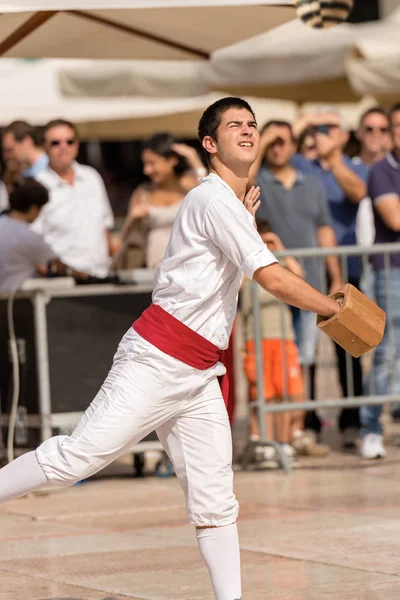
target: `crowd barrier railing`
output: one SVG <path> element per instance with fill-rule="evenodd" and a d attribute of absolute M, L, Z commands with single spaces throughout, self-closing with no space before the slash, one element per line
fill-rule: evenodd
<path fill-rule="evenodd" d="M 377 395 L 375 391 L 374 371 L 372 368 L 368 375 L 368 385 L 364 384 L 362 396 L 355 396 L 354 391 L 352 357 L 346 353 L 346 373 L 348 396 L 316 401 L 310 399 L 308 390 L 306 388 L 306 402 L 291 402 L 288 395 L 286 360 L 286 353 L 282 351 L 283 371 L 286 375 L 283 385 L 283 397 L 281 402 L 266 402 L 264 391 L 264 361 L 261 331 L 261 315 L 258 283 L 252 282 L 252 299 L 255 355 L 256 361 L 257 399 L 249 402 L 249 410 L 256 408 L 261 438 L 255 442 L 249 438 L 242 459 L 242 467 L 246 470 L 253 455 L 255 445 L 271 446 L 275 448 L 279 462 L 286 472 L 291 471 L 291 462 L 282 450 L 281 445 L 267 438 L 265 423 L 265 415 L 292 411 L 308 411 L 337 408 L 345 408 L 380 405 L 391 403 L 400 403 L 400 367 L 398 372 L 399 384 L 396 380 L 396 364 L 400 362 L 400 326 L 398 332 L 393 325 L 395 317 L 400 322 L 400 267 L 393 267 L 391 257 L 397 254 L 400 256 L 400 243 L 378 244 L 366 247 L 358 246 L 345 246 L 330 248 L 293 249 L 275 253 L 278 259 L 289 256 L 297 259 L 303 266 L 308 258 L 319 258 L 323 293 L 327 293 L 324 259 L 330 256 L 338 256 L 341 264 L 342 278 L 345 284 L 348 280 L 348 258 L 353 257 L 360 257 L 362 269 L 362 291 L 375 302 L 374 281 L 378 283 L 378 278 L 370 263 L 372 257 L 383 256 L 383 269 L 379 269 L 379 285 L 384 278 L 384 290 L 378 288 L 378 293 L 386 299 L 385 309 L 387 317 L 385 340 L 387 347 L 386 367 L 390 368 L 390 385 L 386 393 Z M 392 289 L 393 276 L 398 271 L 399 284 L 397 290 Z M 305 379 L 309 381 L 307 364 L 304 368 Z"/>

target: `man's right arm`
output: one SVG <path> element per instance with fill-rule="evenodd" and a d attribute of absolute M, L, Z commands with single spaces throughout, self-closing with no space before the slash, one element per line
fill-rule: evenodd
<path fill-rule="evenodd" d="M 278 264 L 276 263 L 258 269 L 253 273 L 253 278 L 259 285 L 282 301 L 301 309 L 305 310 L 328 317 L 332 316 L 340 311 L 340 304 L 335 300 L 319 292 L 303 280 Z"/>

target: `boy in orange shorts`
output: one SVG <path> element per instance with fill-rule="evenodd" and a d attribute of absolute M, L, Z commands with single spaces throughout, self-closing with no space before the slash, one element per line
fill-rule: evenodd
<path fill-rule="evenodd" d="M 281 401 L 285 398 L 291 401 L 296 402 L 304 400 L 304 389 L 298 349 L 296 345 L 291 313 L 289 307 L 266 291 L 260 288 L 259 293 L 264 370 L 264 392 L 267 403 Z M 283 413 L 265 414 L 267 438 L 282 444 L 284 452 L 291 457 L 295 456 L 295 449 L 290 445 L 292 441 L 303 429 L 303 411 L 293 411 Z M 255 400 L 257 396 L 256 362 L 254 340 L 254 327 L 252 310 L 251 281 L 245 281 L 241 294 L 241 305 L 245 323 L 245 335 L 246 339 L 244 368 L 250 385 L 250 399 Z M 270 250 L 275 251 L 285 250 L 279 236 L 272 232 L 268 221 L 261 220 L 256 223 L 259 234 Z M 301 264 L 291 256 L 280 261 L 286 268 L 299 276 L 303 275 Z M 256 409 L 253 409 L 250 419 L 250 439 L 257 440 L 259 436 L 259 426 Z M 275 450 L 271 447 L 258 449 L 263 455 L 262 459 L 274 459 Z"/>

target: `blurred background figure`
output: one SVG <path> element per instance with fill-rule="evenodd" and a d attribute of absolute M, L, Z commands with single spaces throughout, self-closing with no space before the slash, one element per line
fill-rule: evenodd
<path fill-rule="evenodd" d="M 34 179 L 28 178 L 15 183 L 10 195 L 10 209 L 0 217 L 0 292 L 12 292 L 18 289 L 25 279 L 38 276 L 40 270 L 46 269 L 49 262 L 56 258 L 53 251 L 39 235 L 33 231 L 29 226 L 39 215 L 41 211 L 48 201 L 48 192 L 46 188 Z"/>
<path fill-rule="evenodd" d="M 37 175 L 37 179 L 49 190 L 49 201 L 31 227 L 43 238 L 63 263 L 78 271 L 84 272 L 96 277 L 103 278 L 107 276 L 110 262 L 110 241 L 109 230 L 113 227 L 114 220 L 104 183 L 98 172 L 90 166 L 79 164 L 76 160 L 79 148 L 78 131 L 73 123 L 61 119 L 49 122 L 44 129 L 44 146 L 49 158 L 49 166 Z"/>
<path fill-rule="evenodd" d="M 354 164 L 363 164 L 369 167 L 383 159 L 392 146 L 389 118 L 387 112 L 382 108 L 377 106 L 369 109 L 361 116 L 359 126 L 355 134 L 359 144 L 359 154 L 352 159 Z M 375 239 L 375 231 L 373 210 L 370 197 L 366 197 L 360 203 L 356 221 L 356 236 L 357 244 L 364 246 L 369 246 L 373 244 Z"/>
<path fill-rule="evenodd" d="M 383 340 L 376 350 L 373 359 L 373 391 L 378 395 L 400 394 L 400 253 L 390 255 L 390 270 L 386 273 L 384 256 L 373 256 L 373 262 L 376 302 L 387 313 L 387 322 Z M 390 112 L 390 125 L 393 144 L 393 149 L 384 159 L 372 166 L 369 179 L 368 192 L 373 203 L 376 234 L 375 243 L 400 243 L 400 104 L 396 104 Z M 383 430 L 380 420 L 382 405 L 377 406 L 362 406 L 361 411 L 362 430 L 361 435 L 361 455 L 368 459 L 382 458 L 387 454 L 383 445 Z M 400 418 L 399 409 L 395 407 L 394 418 Z"/>
<path fill-rule="evenodd" d="M 293 164 L 300 170 L 318 177 L 325 191 L 331 213 L 333 229 L 339 246 L 356 245 L 356 220 L 359 204 L 367 195 L 367 187 L 368 167 L 362 163 L 356 164 L 342 151 L 349 138 L 349 133 L 344 127 L 339 114 L 329 110 L 322 110 L 320 114 L 303 116 L 294 127 L 298 133 L 308 127 L 314 127 L 317 153 L 317 158 L 310 161 L 298 154 L 293 157 Z M 338 363 L 340 383 L 344 398 L 350 395 L 361 396 L 363 392 L 362 368 L 360 359 L 352 358 L 351 363 L 352 375 L 348 377 L 345 351 L 335 344 Z M 343 447 L 348 448 L 355 448 L 360 428 L 359 408 L 347 408 L 340 411 L 339 428 L 343 435 Z M 361 259 L 357 257 L 352 257 L 341 263 L 343 280 L 359 288 L 362 274 Z M 328 285 L 333 292 L 335 290 L 328 272 Z"/>
<path fill-rule="evenodd" d="M 48 166 L 48 157 L 42 146 L 42 135 L 40 130 L 32 126 L 25 121 L 20 120 L 13 122 L 6 127 L 3 134 L 8 141 L 8 145 L 13 148 L 13 154 L 17 162 L 20 173 L 25 177 L 35 177 Z"/>
<path fill-rule="evenodd" d="M 298 349 L 296 345 L 292 317 L 289 307 L 261 288 L 259 294 L 264 377 L 264 395 L 267 402 L 280 402 L 284 401 L 299 402 L 304 401 L 304 389 Z M 289 459 L 294 459 L 296 455 L 296 447 L 299 454 L 317 455 L 321 456 L 328 453 L 327 447 L 315 444 L 315 440 L 304 432 L 304 413 L 300 411 L 264 415 L 267 439 L 282 444 L 282 449 Z M 245 329 L 245 356 L 244 367 L 250 387 L 249 399 L 253 401 L 257 399 L 257 375 L 254 339 L 254 329 L 252 291 L 252 282 L 246 279 L 241 292 L 241 305 Z M 257 219 L 257 228 L 262 239 L 271 251 L 281 251 L 285 249 L 279 237 L 272 232 L 268 220 Z M 277 456 L 274 447 L 261 447 L 256 448 L 256 461 L 272 461 L 278 466 Z M 290 256 L 281 260 L 281 265 L 303 278 L 304 273 L 299 262 Z M 259 424 L 256 410 L 251 411 L 249 436 L 252 441 L 260 440 Z"/>
<path fill-rule="evenodd" d="M 259 168 L 256 181 L 260 188 L 260 196 L 261 204 L 258 210 L 259 218 L 265 218 L 270 222 L 273 229 L 288 249 L 299 248 L 331 247 L 337 244 L 331 224 L 331 218 L 325 191 L 315 176 L 303 173 L 291 164 L 296 148 L 295 141 L 290 123 L 283 121 L 271 121 L 262 128 L 259 157 L 255 168 Z M 292 312 L 297 344 L 300 350 L 301 363 L 306 377 L 306 390 L 308 398 L 315 399 L 315 368 L 317 348 L 318 330 L 315 326 L 315 318 L 312 313 L 292 308 Z M 322 263 L 318 258 L 310 258 L 303 261 L 306 281 L 321 291 L 324 287 Z M 327 257 L 326 264 L 333 288 L 339 288 L 342 284 L 339 262 L 336 257 Z M 306 413 L 305 428 L 319 435 L 321 428 L 321 424 L 315 412 Z"/>
<path fill-rule="evenodd" d="M 155 268 L 163 258 L 169 239 L 173 223 L 183 200 L 187 192 L 198 184 L 200 178 L 208 174 L 196 150 L 188 145 L 176 143 L 173 137 L 167 133 L 157 133 L 144 142 L 142 153 L 143 171 L 150 181 L 139 186 L 134 192 L 131 198 L 126 219 L 121 234 L 121 249 L 115 262 L 122 268 L 132 268 L 144 266 L 151 269 Z"/>

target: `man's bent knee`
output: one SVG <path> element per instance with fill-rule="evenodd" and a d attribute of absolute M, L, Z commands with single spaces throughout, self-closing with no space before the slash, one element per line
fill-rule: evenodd
<path fill-rule="evenodd" d="M 97 457 L 86 455 L 80 450 L 76 442 L 72 440 L 69 436 L 57 436 L 47 439 L 36 449 L 36 457 L 46 476 L 51 484 L 57 486 L 69 486 L 92 475 L 102 468 L 102 461 Z"/>

